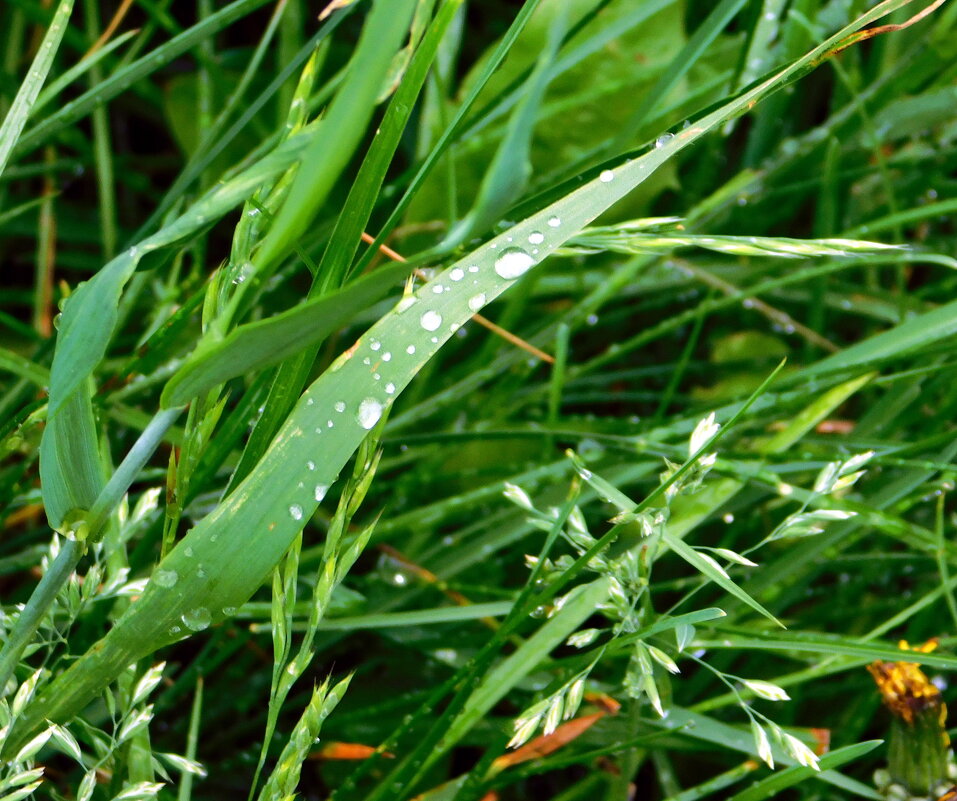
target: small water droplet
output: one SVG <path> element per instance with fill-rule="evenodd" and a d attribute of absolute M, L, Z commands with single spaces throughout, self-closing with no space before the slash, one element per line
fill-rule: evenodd
<path fill-rule="evenodd" d="M 314 489 L 314 497 L 317 502 L 321 502 L 324 498 L 328 491 L 329 487 L 328 485 L 317 484 Z"/>
<path fill-rule="evenodd" d="M 361 427 L 367 430 L 373 428 L 380 419 L 382 414 L 382 404 L 377 400 L 373 398 L 366 398 L 360 403 L 358 411 L 357 419 Z"/>
<path fill-rule="evenodd" d="M 600 181 L 606 183 L 612 181 L 614 178 L 614 174 L 612 170 L 603 170 L 599 176 Z"/>
<path fill-rule="evenodd" d="M 289 505 L 289 513 L 292 518 L 297 521 L 302 519 L 303 515 L 303 510 L 301 506 L 297 504 Z"/>
<path fill-rule="evenodd" d="M 441 316 L 435 310 L 430 310 L 425 312 L 421 315 L 420 322 L 422 328 L 427 331 L 434 331 L 438 329 L 442 322 Z"/>
<path fill-rule="evenodd" d="M 665 133 L 658 137 L 655 142 L 655 148 L 660 148 L 664 146 L 674 138 L 674 134 L 670 133 Z"/>
<path fill-rule="evenodd" d="M 310 460 L 306 462 L 306 465 L 308 470 L 312 471 L 316 469 L 316 465 L 314 461 Z"/>
<path fill-rule="evenodd" d="M 407 295 L 402 298 L 397 304 L 395 308 L 397 313 L 401 313 L 403 312 L 413 305 L 416 301 L 415 297 L 411 295 Z"/>
<path fill-rule="evenodd" d="M 386 384 L 384 388 L 386 393 L 390 395 L 394 393 L 396 389 L 395 384 L 390 382 Z"/>
<path fill-rule="evenodd" d="M 472 265 L 467 268 L 469 273 L 476 273 L 479 271 L 479 267 L 476 265 Z"/>
<path fill-rule="evenodd" d="M 159 586 L 165 588 L 171 588 L 178 582 L 178 574 L 175 570 L 157 569 L 152 576 L 154 582 Z"/>
<path fill-rule="evenodd" d="M 346 404 L 342 401 L 339 401 L 334 404 L 335 411 L 340 413 L 344 412 L 346 408 Z"/>
<path fill-rule="evenodd" d="M 486 304 L 486 295 L 483 293 L 479 293 L 469 299 L 468 303 L 469 309 L 473 312 L 477 312 Z"/>
<path fill-rule="evenodd" d="M 433 294 L 440 294 L 444 291 L 444 287 L 439 284 L 437 284 L 432 287 L 432 290 Z"/>
<path fill-rule="evenodd" d="M 535 231 L 529 234 L 528 239 L 529 243 L 535 245 L 542 244 L 545 238 L 543 234 L 539 231 Z"/>
<path fill-rule="evenodd" d="M 227 606 L 222 608 L 222 612 L 224 616 L 230 617 L 236 614 L 237 608 L 233 606 Z"/>
<path fill-rule="evenodd" d="M 382 355 L 382 361 L 386 362 L 390 361 L 392 357 L 391 352 L 384 352 Z"/>
<path fill-rule="evenodd" d="M 547 223 L 549 227 L 556 228 L 561 225 L 561 219 L 557 216 L 552 216 L 548 219 Z"/>
<path fill-rule="evenodd" d="M 451 270 L 449 276 L 450 280 L 455 281 L 460 281 L 465 275 L 464 271 L 460 268 L 455 268 Z"/>
<path fill-rule="evenodd" d="M 516 279 L 525 273 L 534 264 L 534 260 L 527 252 L 520 248 L 508 248 L 496 259 L 494 267 L 497 274 L 502 278 L 508 280 L 512 280 Z"/>
<path fill-rule="evenodd" d="M 205 629 L 211 624 L 211 616 L 209 610 L 204 607 L 198 607 L 183 614 L 181 618 L 184 624 L 190 629 L 194 631 L 200 631 Z"/>
<path fill-rule="evenodd" d="M 194 552 L 192 548 L 190 547 L 186 547 L 184 552 L 186 557 L 192 557 Z"/>
<path fill-rule="evenodd" d="M 410 355 L 415 354 L 416 350 L 414 345 L 410 345 L 406 347 L 406 352 Z"/>
<path fill-rule="evenodd" d="M 378 351 L 381 347 L 381 342 L 376 339 L 370 339 L 370 349 L 373 351 Z"/>

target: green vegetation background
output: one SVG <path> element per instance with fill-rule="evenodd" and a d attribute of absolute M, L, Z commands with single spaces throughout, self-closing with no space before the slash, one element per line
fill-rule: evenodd
<path fill-rule="evenodd" d="M 880 799 L 871 774 L 885 762 L 889 720 L 864 666 L 902 658 L 896 642 L 941 638 L 937 652 L 910 654 L 943 688 L 955 666 L 954 423 L 957 5 L 896 0 L 530 0 L 526 3 L 405 0 L 354 2 L 15 0 L 0 8 L 0 260 L 0 635 L 0 799 L 391 799 Z"/>

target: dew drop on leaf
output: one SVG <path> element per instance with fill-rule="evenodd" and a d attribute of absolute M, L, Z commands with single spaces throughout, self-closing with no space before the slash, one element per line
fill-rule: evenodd
<path fill-rule="evenodd" d="M 367 430 L 374 427 L 381 417 L 382 413 L 382 404 L 377 400 L 373 398 L 365 398 L 360 404 L 358 409 L 357 420 L 362 428 Z"/>
<path fill-rule="evenodd" d="M 495 261 L 495 271 L 500 277 L 508 280 L 512 280 L 517 278 L 524 274 L 534 264 L 534 260 L 524 249 L 512 247 L 505 250 Z"/>
<path fill-rule="evenodd" d="M 153 581 L 159 586 L 165 588 L 171 588 L 178 582 L 178 575 L 175 570 L 157 569 L 153 575 Z"/>
<path fill-rule="evenodd" d="M 442 322 L 441 316 L 434 310 L 425 311 L 421 316 L 420 323 L 423 329 L 427 331 L 434 331 L 438 329 Z"/>
<path fill-rule="evenodd" d="M 204 607 L 198 607 L 183 614 L 182 617 L 183 623 L 190 629 L 194 631 L 200 631 L 205 629 L 211 624 L 211 616 L 209 610 Z"/>

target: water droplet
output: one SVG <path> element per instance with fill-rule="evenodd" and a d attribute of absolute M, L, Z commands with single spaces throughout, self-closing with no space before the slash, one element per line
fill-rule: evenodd
<path fill-rule="evenodd" d="M 315 462 L 311 460 L 308 460 L 306 464 L 308 470 L 312 471 L 315 470 L 316 466 Z"/>
<path fill-rule="evenodd" d="M 450 280 L 455 281 L 460 281 L 465 275 L 464 271 L 460 268 L 453 268 L 449 274 Z"/>
<path fill-rule="evenodd" d="M 194 552 L 192 548 L 190 547 L 186 547 L 184 552 L 186 557 L 192 557 Z"/>
<path fill-rule="evenodd" d="M 434 331 L 438 329 L 442 322 L 441 316 L 435 310 L 430 310 L 425 312 L 421 315 L 420 322 L 422 328 L 427 331 Z"/>
<path fill-rule="evenodd" d="M 340 413 L 344 412 L 346 408 L 346 404 L 342 401 L 339 401 L 334 404 L 335 411 Z"/>
<path fill-rule="evenodd" d="M 321 502 L 324 498 L 328 491 L 329 487 L 328 485 L 317 484 L 314 489 L 314 497 L 317 502 Z"/>
<path fill-rule="evenodd" d="M 395 308 L 397 313 L 401 313 L 405 311 L 415 303 L 416 301 L 415 297 L 411 295 L 407 295 L 400 299 Z"/>
<path fill-rule="evenodd" d="M 674 138 L 674 134 L 670 133 L 665 133 L 658 137 L 655 142 L 655 148 L 660 148 L 664 146 Z"/>
<path fill-rule="evenodd" d="M 190 629 L 194 631 L 200 631 L 205 629 L 211 624 L 211 616 L 209 610 L 204 607 L 198 607 L 183 614 L 181 618 L 184 624 Z"/>
<path fill-rule="evenodd" d="M 370 339 L 370 349 L 373 351 L 378 351 L 381 347 L 381 342 L 376 339 Z"/>
<path fill-rule="evenodd" d="M 528 239 L 529 243 L 535 245 L 543 243 L 545 238 L 543 234 L 539 231 L 535 231 L 529 234 Z"/>
<path fill-rule="evenodd" d="M 396 389 L 395 384 L 390 382 L 391 383 L 386 384 L 384 388 L 386 393 L 390 395 L 394 393 Z"/>
<path fill-rule="evenodd" d="M 301 506 L 297 504 L 289 505 L 289 513 L 292 518 L 297 521 L 302 519 L 303 515 L 303 510 Z"/>
<path fill-rule="evenodd" d="M 360 403 L 358 411 L 357 419 L 361 427 L 367 430 L 373 428 L 380 419 L 382 414 L 382 404 L 377 400 L 373 398 L 366 398 Z"/>
<path fill-rule="evenodd" d="M 525 273 L 535 262 L 528 253 L 519 248 L 508 248 L 496 259 L 494 267 L 497 274 L 502 278 L 509 280 L 516 279 Z"/>
<path fill-rule="evenodd" d="M 611 181 L 614 179 L 614 175 L 613 171 L 609 170 L 603 170 L 599 176 L 600 181 L 606 183 Z"/>
<path fill-rule="evenodd" d="M 557 216 L 552 216 L 548 219 L 547 223 L 549 227 L 556 228 L 561 225 L 561 219 Z"/>
<path fill-rule="evenodd" d="M 392 357 L 391 352 L 384 352 L 382 355 L 382 361 L 386 362 L 390 361 Z"/>
<path fill-rule="evenodd" d="M 433 294 L 440 294 L 444 291 L 444 287 L 439 284 L 437 284 L 432 287 L 432 290 Z"/>
<path fill-rule="evenodd" d="M 414 345 L 410 345 L 406 347 L 406 352 L 410 355 L 415 354 L 416 350 Z"/>
<path fill-rule="evenodd" d="M 486 304 L 486 295 L 483 293 L 479 293 L 469 299 L 468 304 L 470 311 L 477 312 Z"/>
<path fill-rule="evenodd" d="M 408 578 L 402 573 L 398 572 L 392 576 L 392 583 L 398 586 L 404 586 L 408 583 Z"/>
<path fill-rule="evenodd" d="M 479 267 L 476 265 L 472 265 L 467 268 L 469 273 L 476 273 L 479 271 Z"/>
<path fill-rule="evenodd" d="M 159 586 L 165 588 L 171 588 L 178 582 L 178 574 L 175 570 L 157 569 L 152 576 L 153 581 Z"/>
<path fill-rule="evenodd" d="M 233 606 L 225 606 L 222 610 L 223 615 L 230 617 L 236 614 L 237 608 Z"/>

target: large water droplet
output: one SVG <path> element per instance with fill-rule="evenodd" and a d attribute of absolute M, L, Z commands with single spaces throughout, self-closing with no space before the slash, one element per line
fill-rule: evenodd
<path fill-rule="evenodd" d="M 434 310 L 425 311 L 421 316 L 420 321 L 421 327 L 427 331 L 434 331 L 438 329 L 442 322 L 441 316 Z"/>
<path fill-rule="evenodd" d="M 297 504 L 289 505 L 289 513 L 292 518 L 297 521 L 302 519 L 303 515 L 303 510 L 301 506 Z"/>
<path fill-rule="evenodd" d="M 516 248 L 512 247 L 507 249 L 496 259 L 494 267 L 497 274 L 504 279 L 511 280 L 518 278 L 526 272 L 534 264 L 534 260 L 527 252 L 520 248 Z"/>
<path fill-rule="evenodd" d="M 205 629 L 211 624 L 211 616 L 209 610 L 204 607 L 198 607 L 183 614 L 182 619 L 183 623 L 190 629 L 194 631 L 200 631 Z"/>
<path fill-rule="evenodd" d="M 152 580 L 159 586 L 165 588 L 171 588 L 178 582 L 178 573 L 174 570 L 158 569 L 153 573 Z"/>
<path fill-rule="evenodd" d="M 358 411 L 357 419 L 361 427 L 367 430 L 373 428 L 380 419 L 382 414 L 382 404 L 377 400 L 373 398 L 366 398 L 360 403 Z"/>

